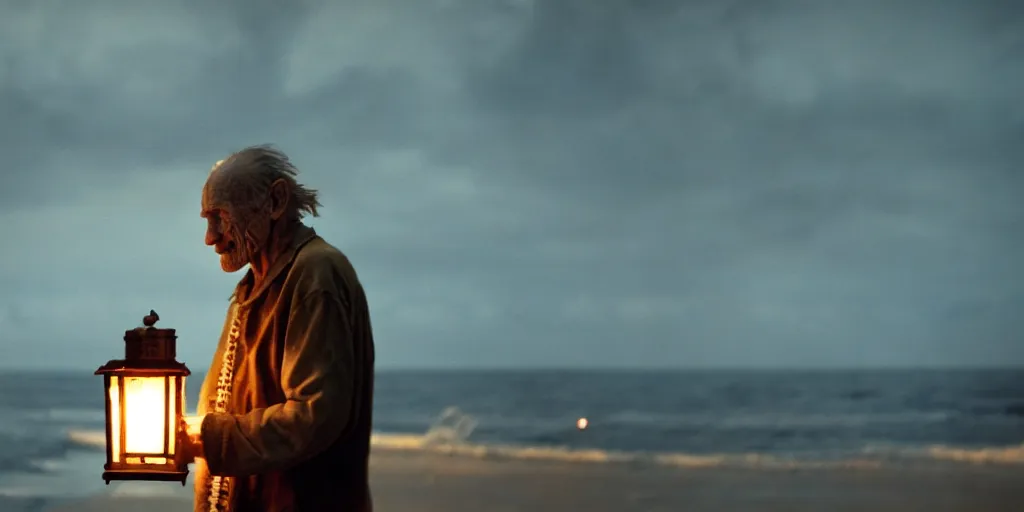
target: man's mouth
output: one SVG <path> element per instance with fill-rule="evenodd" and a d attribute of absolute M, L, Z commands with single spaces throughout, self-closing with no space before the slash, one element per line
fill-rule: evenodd
<path fill-rule="evenodd" d="M 234 250 L 236 244 L 232 241 L 222 246 L 215 247 L 217 254 L 222 255 L 226 254 Z"/>

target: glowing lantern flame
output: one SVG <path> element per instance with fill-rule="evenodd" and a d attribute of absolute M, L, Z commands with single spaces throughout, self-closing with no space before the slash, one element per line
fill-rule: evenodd
<path fill-rule="evenodd" d="M 165 405 L 165 379 L 161 377 L 127 377 L 125 381 L 126 445 L 125 452 L 136 453 L 153 453 L 158 454 L 164 452 L 165 422 L 166 414 Z M 173 448 L 169 451 L 173 454 Z M 172 435 L 169 440 L 174 439 Z"/>

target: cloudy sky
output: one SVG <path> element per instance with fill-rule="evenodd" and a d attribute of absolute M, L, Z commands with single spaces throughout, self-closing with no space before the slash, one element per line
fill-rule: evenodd
<path fill-rule="evenodd" d="M 324 213 L 311 224 L 353 259 L 371 301 L 380 367 L 439 366 L 887 366 L 1024 364 L 1024 7 L 1013 1 L 801 1 L 385 0 L 364 1 L 180 0 L 1 1 L 0 10 L 0 366 L 92 368 L 121 353 L 123 330 L 135 327 L 152 307 L 180 334 L 179 358 L 199 370 L 208 364 L 235 281 L 204 243 L 199 191 L 213 162 L 246 145 L 270 142 L 292 155 L 306 184 L 321 191 Z"/>

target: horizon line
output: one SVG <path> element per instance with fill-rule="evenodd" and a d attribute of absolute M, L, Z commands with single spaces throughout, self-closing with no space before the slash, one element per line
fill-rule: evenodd
<path fill-rule="evenodd" d="M 800 366 L 786 367 L 782 366 L 726 365 L 692 366 L 610 366 L 533 365 L 437 366 L 406 366 L 400 365 L 378 367 L 374 370 L 378 373 L 417 372 L 592 372 L 675 372 L 679 373 L 724 372 L 751 372 L 772 373 L 795 372 L 908 371 L 1024 371 L 1024 364 L 992 365 L 974 365 L 935 364 L 914 366 L 906 365 L 821 366 Z M 26 367 L 0 366 L 0 374 L 23 373 L 68 373 L 87 372 L 90 376 L 95 369 L 80 367 L 57 366 L 53 367 L 32 366 Z M 192 369 L 193 374 L 206 373 L 206 369 Z"/>

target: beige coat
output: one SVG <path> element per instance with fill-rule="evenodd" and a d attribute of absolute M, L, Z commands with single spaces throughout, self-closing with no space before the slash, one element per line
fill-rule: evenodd
<path fill-rule="evenodd" d="M 225 328 L 199 396 L 198 414 L 207 414 L 201 429 L 206 460 L 196 460 L 196 511 L 207 511 L 207 484 L 210 474 L 234 477 L 231 512 L 313 512 L 340 511 L 367 512 L 372 510 L 367 469 L 371 428 L 375 355 L 367 301 L 355 271 L 345 255 L 303 225 L 290 250 L 275 263 L 259 288 L 253 291 L 251 270 L 236 289 Z M 242 316 L 229 414 L 211 413 L 232 311 Z"/>

